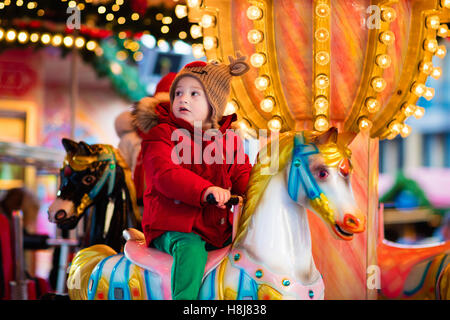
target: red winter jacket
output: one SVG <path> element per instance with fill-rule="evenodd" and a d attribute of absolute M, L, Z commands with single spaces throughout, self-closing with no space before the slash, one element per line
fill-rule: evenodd
<path fill-rule="evenodd" d="M 220 123 L 220 129 L 225 139 L 231 139 L 234 149 L 228 152 L 229 161 L 219 164 L 215 162 L 207 164 L 202 156 L 201 164 L 194 164 L 194 151 L 199 149 L 194 144 L 194 129 L 189 123 L 181 119 L 177 119 L 166 107 L 161 109 L 161 104 L 157 106 L 158 124 L 150 129 L 145 135 L 142 143 L 143 163 L 146 181 L 147 188 L 144 195 L 144 210 L 142 224 L 147 244 L 166 231 L 193 232 L 200 235 L 202 239 L 216 247 L 222 247 L 225 241 L 232 235 L 232 212 L 228 209 L 221 209 L 214 205 L 205 204 L 201 201 L 207 188 L 211 186 L 218 186 L 226 189 L 231 187 L 231 194 L 244 195 L 248 183 L 251 167 L 248 157 L 244 152 L 243 144 L 238 135 L 229 130 L 232 122 L 236 121 L 236 115 L 224 116 Z M 177 129 L 186 129 L 189 134 L 184 136 L 182 141 L 191 146 L 191 164 L 182 163 L 178 164 L 172 161 L 171 153 L 175 146 L 182 143 L 171 140 L 172 132 Z M 202 141 L 202 151 L 209 145 L 209 152 L 212 147 L 214 141 Z M 226 150 L 227 144 L 224 140 L 223 145 L 223 157 L 227 156 Z"/>

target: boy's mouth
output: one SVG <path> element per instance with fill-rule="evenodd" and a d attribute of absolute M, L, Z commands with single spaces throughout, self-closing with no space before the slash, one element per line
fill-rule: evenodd
<path fill-rule="evenodd" d="M 185 107 L 181 106 L 180 108 L 179 106 L 179 112 L 190 112 L 190 110 Z"/>

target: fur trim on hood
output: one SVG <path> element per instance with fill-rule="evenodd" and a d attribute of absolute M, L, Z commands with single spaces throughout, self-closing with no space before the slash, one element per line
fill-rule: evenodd
<path fill-rule="evenodd" d="M 133 125 L 141 131 L 145 133 L 149 131 L 153 127 L 158 124 L 158 120 L 162 111 L 170 112 L 170 100 L 168 92 L 162 92 L 157 94 L 153 97 L 145 97 L 135 104 L 132 110 Z"/>

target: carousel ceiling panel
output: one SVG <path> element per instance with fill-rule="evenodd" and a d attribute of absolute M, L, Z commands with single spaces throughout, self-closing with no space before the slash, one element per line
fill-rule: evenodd
<path fill-rule="evenodd" d="M 424 109 L 415 105 L 419 97 L 432 98 L 435 90 L 425 87 L 426 78 L 431 75 L 439 75 L 440 71 L 433 67 L 431 61 L 433 55 L 443 58 L 447 50 L 437 42 L 438 37 L 447 37 L 447 25 L 450 15 L 450 0 L 364 0 L 360 1 L 318 0 L 299 1 L 279 0 L 204 0 L 201 6 L 189 9 L 189 19 L 202 25 L 205 52 L 208 59 L 222 60 L 238 51 L 247 56 L 252 65 L 251 71 L 233 83 L 233 100 L 242 124 L 256 129 L 267 128 L 271 130 L 314 129 L 322 131 L 333 125 L 344 131 L 357 133 L 361 130 L 368 130 L 373 138 L 392 138 L 399 134 L 406 137 L 411 129 L 403 121 L 413 114 L 419 118 Z M 213 16 L 214 23 L 205 26 L 202 21 L 204 13 Z"/>

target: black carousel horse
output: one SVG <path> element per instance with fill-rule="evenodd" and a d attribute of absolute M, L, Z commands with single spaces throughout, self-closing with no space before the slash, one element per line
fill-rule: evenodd
<path fill-rule="evenodd" d="M 57 193 L 57 197 L 48 209 L 49 221 L 56 223 L 59 228 L 66 230 L 75 228 L 82 217 L 86 215 L 84 226 L 84 237 L 81 242 L 82 248 L 96 244 L 105 244 L 112 247 L 115 251 L 120 251 L 122 246 L 122 231 L 129 227 L 141 229 L 141 215 L 136 203 L 136 196 L 130 170 L 118 150 L 109 145 L 101 144 L 89 145 L 82 141 L 78 143 L 69 139 L 63 138 L 62 143 L 66 151 L 66 156 L 60 174 L 60 187 Z"/>

